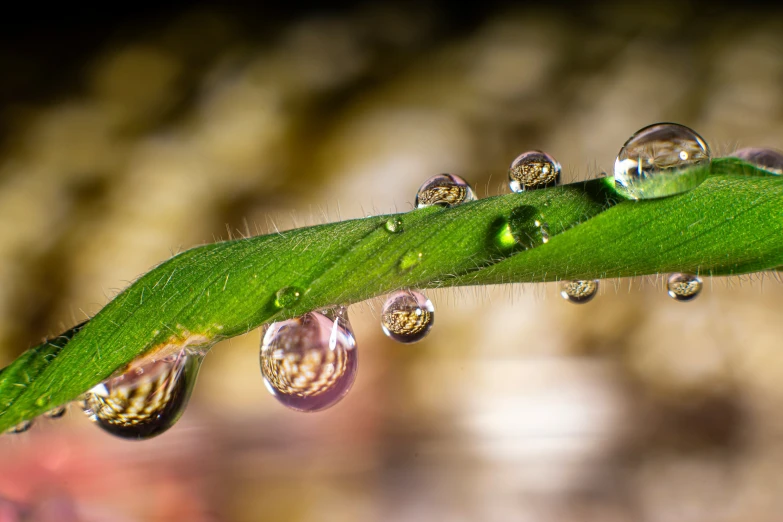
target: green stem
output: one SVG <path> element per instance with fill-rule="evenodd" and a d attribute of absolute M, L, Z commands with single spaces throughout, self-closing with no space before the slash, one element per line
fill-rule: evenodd
<path fill-rule="evenodd" d="M 74 399 L 141 355 L 154 351 L 174 351 L 186 346 L 207 345 L 271 322 L 335 304 L 350 304 L 405 287 L 423 288 L 629 276 L 684 271 L 710 275 L 747 273 L 783 265 L 783 179 L 738 160 L 721 159 L 706 167 L 712 175 L 696 189 L 674 197 L 636 202 L 621 199 L 604 179 L 515 194 L 493 197 L 447 209 L 432 207 L 392 216 L 375 216 L 197 247 L 172 258 L 145 274 L 100 311 L 70 342 L 46 343 L 25 353 L 0 374 L 0 431 Z"/>

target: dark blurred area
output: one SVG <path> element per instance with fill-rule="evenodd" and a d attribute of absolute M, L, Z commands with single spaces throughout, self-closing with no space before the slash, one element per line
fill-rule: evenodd
<path fill-rule="evenodd" d="M 423 179 L 449 171 L 470 180 L 481 197 L 505 192 L 508 163 L 523 150 L 543 149 L 563 163 L 565 182 L 597 176 L 610 169 L 621 144 L 636 130 L 655 121 L 675 121 L 695 128 L 720 156 L 744 146 L 783 147 L 783 8 L 757 3 L 471 4 L 347 2 L 327 8 L 315 3 L 262 6 L 175 3 L 136 9 L 25 6 L 0 20 L 0 367 L 31 346 L 95 313 L 128 283 L 173 253 L 205 242 L 390 211 L 408 211 Z M 0 437 L 0 521 L 466 521 L 776 521 L 783 512 L 783 427 L 775 414 L 783 405 L 782 287 L 776 274 L 706 280 L 704 295 L 686 305 L 666 298 L 661 277 L 605 282 L 597 299 L 585 306 L 568 305 L 551 285 L 514 285 L 429 292 L 438 312 L 436 326 L 424 342 L 406 347 L 387 340 L 378 324 L 379 299 L 350 309 L 360 351 L 359 380 L 343 402 L 319 414 L 303 414 L 284 409 L 265 391 L 258 366 L 258 332 L 221 343 L 208 355 L 188 411 L 176 427 L 156 439 L 139 443 L 114 439 L 91 424 L 74 403 L 63 420 L 41 420 L 28 433 Z"/>

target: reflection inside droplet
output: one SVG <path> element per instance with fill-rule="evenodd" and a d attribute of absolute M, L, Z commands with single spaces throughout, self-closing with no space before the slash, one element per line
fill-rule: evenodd
<path fill-rule="evenodd" d="M 354 336 L 344 307 L 324 312 L 310 312 L 299 317 L 274 323 L 265 327 L 260 350 L 260 362 L 266 388 L 282 404 L 294 410 L 312 412 L 323 410 L 336 404 L 347 394 L 354 382 L 357 371 L 357 352 Z"/>

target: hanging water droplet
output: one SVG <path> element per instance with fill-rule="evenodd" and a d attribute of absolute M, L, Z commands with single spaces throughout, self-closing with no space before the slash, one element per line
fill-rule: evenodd
<path fill-rule="evenodd" d="M 682 273 L 674 273 L 669 276 L 667 283 L 667 292 L 669 296 L 678 301 L 685 302 L 695 299 L 700 294 L 702 287 L 702 280 L 697 276 L 692 274 Z"/>
<path fill-rule="evenodd" d="M 404 273 L 410 270 L 421 262 L 423 258 L 423 252 L 416 250 L 410 250 L 405 253 L 400 259 L 398 263 L 398 268 L 400 272 Z"/>
<path fill-rule="evenodd" d="M 745 148 L 735 152 L 732 156 L 743 160 L 765 170 L 779 175 L 783 175 L 783 153 L 773 149 L 761 148 Z"/>
<path fill-rule="evenodd" d="M 550 155 L 540 151 L 535 150 L 526 152 L 518 156 L 512 163 L 509 169 L 509 186 L 513 192 L 521 192 L 527 190 L 539 189 L 558 184 L 560 180 L 561 168 L 560 164 Z"/>
<path fill-rule="evenodd" d="M 631 199 L 647 199 L 663 197 L 686 192 L 696 187 L 704 181 L 709 173 L 707 169 L 697 169 L 689 168 L 709 163 L 711 156 L 710 150 L 703 138 L 690 128 L 675 123 L 659 123 L 644 128 L 635 133 L 622 147 L 615 161 L 614 176 L 616 189 Z"/>
<path fill-rule="evenodd" d="M 391 294 L 387 299 L 381 313 L 381 326 L 384 333 L 392 339 L 402 343 L 414 343 L 422 339 L 429 333 L 434 321 L 434 307 L 429 299 L 421 292 L 414 290 L 400 290 Z"/>
<path fill-rule="evenodd" d="M 91 389 L 84 397 L 84 410 L 91 420 L 108 433 L 123 438 L 139 440 L 148 439 L 161 434 L 173 426 L 181 416 L 185 409 L 193 389 L 204 354 L 200 352 L 192 352 L 186 349 L 177 354 L 137 365 L 122 374 L 113 377 Z"/>
<path fill-rule="evenodd" d="M 293 286 L 280 288 L 276 293 L 274 303 L 277 308 L 283 308 L 290 307 L 299 300 L 304 291 L 301 288 Z"/>
<path fill-rule="evenodd" d="M 393 234 L 397 233 L 401 233 L 403 230 L 403 222 L 402 218 L 396 216 L 390 218 L 386 221 L 384 225 L 384 229 L 388 232 Z"/>
<path fill-rule="evenodd" d="M 29 430 L 33 426 L 33 421 L 27 420 L 28 421 L 23 421 L 19 423 L 13 427 L 6 430 L 5 434 L 17 434 L 25 432 Z"/>
<path fill-rule="evenodd" d="M 569 302 L 577 304 L 583 304 L 592 300 L 597 293 L 599 285 L 599 280 L 575 280 L 573 281 L 565 281 L 561 282 L 561 296 Z"/>
<path fill-rule="evenodd" d="M 50 410 L 44 413 L 44 416 L 51 419 L 57 419 L 62 417 L 66 413 L 67 407 L 66 405 L 61 405 Z"/>
<path fill-rule="evenodd" d="M 344 307 L 334 311 L 322 312 L 310 312 L 299 317 L 278 322 L 266 326 L 262 337 L 260 361 L 265 386 L 274 397 L 285 406 L 298 411 L 313 412 L 329 408 L 341 400 L 348 392 L 355 381 L 357 370 L 357 351 L 354 336 Z"/>
<path fill-rule="evenodd" d="M 474 201 L 476 197 L 471 187 L 465 180 L 458 176 L 449 174 L 440 174 L 430 178 L 423 183 L 417 192 L 415 205 L 417 209 L 435 205 L 450 207 L 463 203 Z"/>

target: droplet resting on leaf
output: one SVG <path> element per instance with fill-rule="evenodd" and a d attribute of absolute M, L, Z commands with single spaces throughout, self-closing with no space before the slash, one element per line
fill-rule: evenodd
<path fill-rule="evenodd" d="M 690 128 L 674 123 L 658 123 L 641 129 L 628 139 L 619 152 L 615 162 L 614 171 L 615 188 L 628 198 L 638 200 L 660 198 L 686 192 L 700 185 L 709 174 L 708 170 L 691 168 L 710 163 L 711 155 L 709 147 L 702 137 Z"/>
<path fill-rule="evenodd" d="M 475 194 L 470 186 L 465 180 L 458 176 L 450 174 L 440 174 L 430 178 L 423 183 L 417 192 L 415 205 L 417 209 L 436 205 L 441 206 L 452 207 L 464 203 L 476 200 Z"/>
<path fill-rule="evenodd" d="M 560 164 L 550 155 L 540 151 L 528 151 L 518 156 L 512 163 L 509 169 L 509 185 L 512 192 L 522 192 L 527 190 L 540 189 L 556 185 L 560 182 L 561 170 Z"/>

